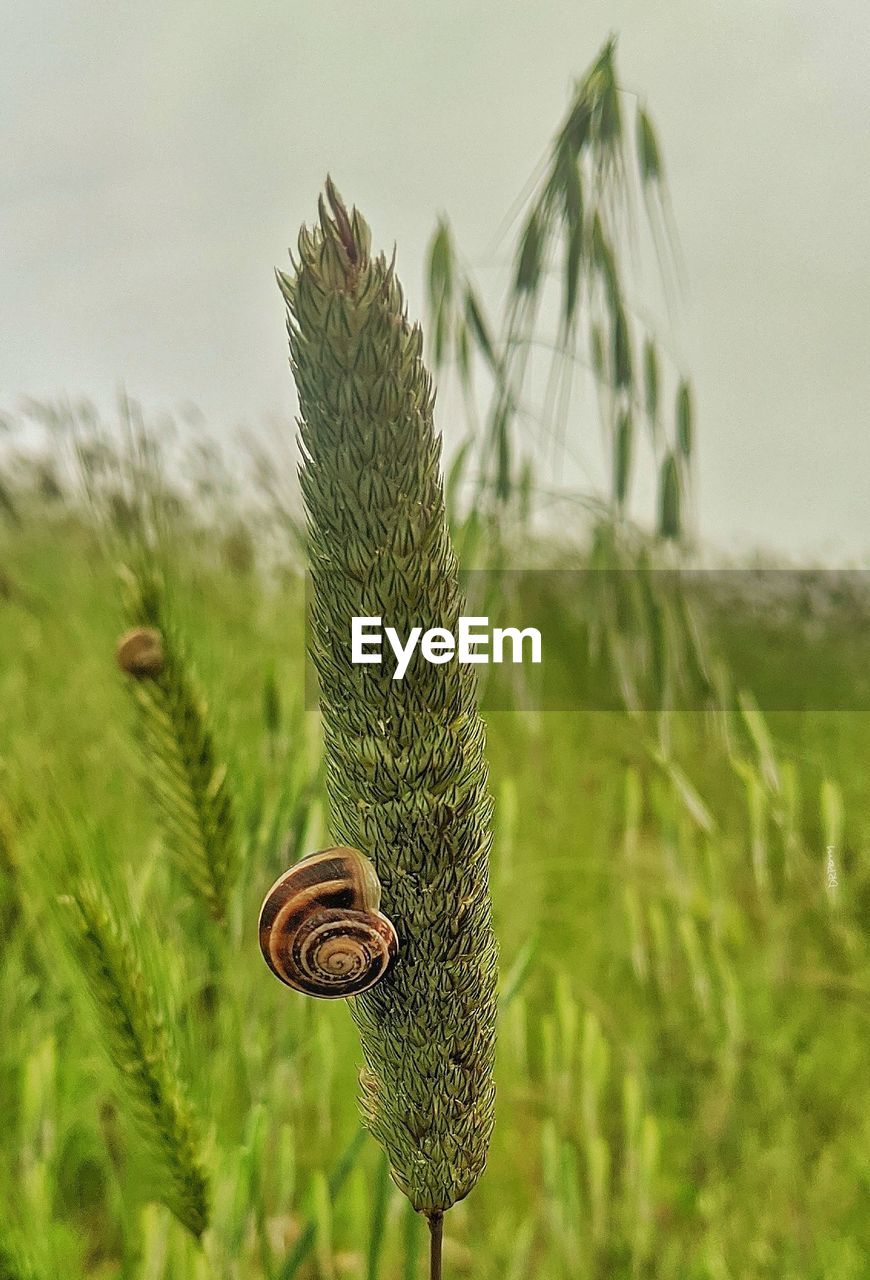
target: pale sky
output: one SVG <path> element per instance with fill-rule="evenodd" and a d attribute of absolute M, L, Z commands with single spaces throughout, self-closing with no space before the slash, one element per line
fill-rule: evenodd
<path fill-rule="evenodd" d="M 83 394 L 109 405 L 119 383 L 152 411 L 195 402 L 220 429 L 293 415 L 281 304 L 272 278 L 302 220 L 311 219 L 326 170 L 373 225 L 375 241 L 390 250 L 395 240 L 412 314 L 422 314 L 423 253 L 438 211 L 449 213 L 466 256 L 481 259 L 562 115 L 570 88 L 611 30 L 618 34 L 620 77 L 650 105 L 662 140 L 690 289 L 676 341 L 697 385 L 701 526 L 704 537 L 727 552 L 762 547 L 866 563 L 870 547 L 870 8 L 863 0 L 825 6 L 805 0 L 583 0 L 397 2 L 154 0 L 148 4 L 79 0 L 14 0 L 4 10 L 0 70 L 0 404 L 9 410 L 20 396 Z"/>

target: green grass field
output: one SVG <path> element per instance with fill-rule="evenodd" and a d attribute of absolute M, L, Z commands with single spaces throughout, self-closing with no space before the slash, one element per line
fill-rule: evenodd
<path fill-rule="evenodd" d="M 123 624 L 115 566 L 79 518 L 41 506 L 0 530 L 0 1009 L 0 1278 L 35 1277 L 421 1279 L 426 1228 L 387 1181 L 379 1148 L 361 1133 L 356 1109 L 357 1037 L 343 1002 L 317 1003 L 280 987 L 260 959 L 255 927 L 262 894 L 290 857 L 281 845 L 290 831 L 293 857 L 328 842 L 316 714 L 304 707 L 303 583 L 291 573 L 267 582 L 193 535 L 177 545 L 173 566 L 176 606 L 236 795 L 242 871 L 226 932 L 214 926 L 180 877 L 157 824 L 133 705 L 112 657 Z M 867 924 L 870 892 L 869 714 L 815 711 L 759 717 L 748 701 L 670 717 L 671 755 L 656 753 L 656 719 L 613 712 L 490 712 L 489 753 L 497 810 L 492 882 L 502 970 L 497 1125 L 485 1178 L 445 1221 L 445 1275 L 483 1280 L 652 1277 L 680 1280 L 860 1280 L 870 1274 L 870 1100 Z M 163 1010 L 166 1069 L 175 1075 L 208 1189 L 209 1223 L 199 1244 L 164 1204 L 173 1197 L 104 1047 L 104 1027 L 68 940 L 69 886 L 83 870 L 126 921 L 152 1008 Z M 741 674 L 764 662 L 757 627 L 732 616 L 716 638 Z M 775 633 L 780 663 L 807 661 L 801 640 L 784 625 Z M 845 639 L 836 679 L 863 678 L 859 646 Z"/>

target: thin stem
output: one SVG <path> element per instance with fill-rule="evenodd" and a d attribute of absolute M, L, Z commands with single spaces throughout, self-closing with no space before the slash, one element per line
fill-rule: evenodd
<path fill-rule="evenodd" d="M 442 1280 L 442 1249 L 443 1227 L 443 1211 L 436 1211 L 427 1216 L 430 1230 L 430 1280 Z"/>

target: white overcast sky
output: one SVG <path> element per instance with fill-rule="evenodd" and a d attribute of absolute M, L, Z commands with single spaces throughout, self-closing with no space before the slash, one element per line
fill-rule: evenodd
<path fill-rule="evenodd" d="M 698 388 L 701 532 L 726 552 L 758 546 L 864 562 L 870 547 L 870 6 L 865 1 L 759 0 L 534 0 L 408 0 L 152 1 L 14 0 L 4 6 L 0 60 L 0 402 L 9 409 L 19 397 L 82 393 L 108 404 L 119 384 L 155 411 L 194 401 L 222 429 L 292 413 L 282 311 L 271 273 L 313 207 L 327 169 L 373 225 L 377 243 L 397 246 L 412 313 L 422 311 L 423 254 L 437 211 L 449 212 L 468 257 L 482 256 L 562 114 L 570 88 L 611 30 L 618 34 L 621 77 L 649 103 L 662 137 L 690 288 L 678 341 Z"/>

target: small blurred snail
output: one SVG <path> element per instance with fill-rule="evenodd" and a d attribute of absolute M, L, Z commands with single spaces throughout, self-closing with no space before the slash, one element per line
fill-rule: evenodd
<path fill-rule="evenodd" d="M 398 951 L 396 928 L 380 911 L 381 886 L 372 862 L 356 849 L 340 845 L 314 853 L 297 862 L 277 880 L 267 894 L 260 912 L 259 937 L 263 955 L 273 974 L 293 989 L 318 998 L 342 998 L 356 995 L 371 988 L 386 975 Z"/>
<path fill-rule="evenodd" d="M 116 660 L 120 669 L 127 674 L 139 679 L 155 678 L 163 671 L 165 659 L 163 639 L 160 631 L 154 628 L 140 627 L 125 632 L 118 642 L 116 649 Z"/>

